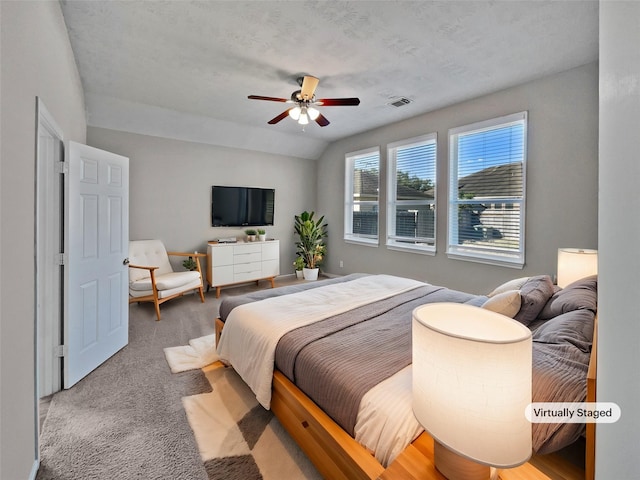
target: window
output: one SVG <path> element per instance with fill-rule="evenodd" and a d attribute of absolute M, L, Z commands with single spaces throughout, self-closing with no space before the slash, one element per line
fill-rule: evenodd
<path fill-rule="evenodd" d="M 393 143 L 388 145 L 388 191 L 387 218 L 387 246 L 392 249 L 408 250 L 423 253 L 435 253 L 435 217 L 436 197 L 435 193 L 436 177 L 436 152 L 437 148 L 436 133 L 422 136 Z"/>
<path fill-rule="evenodd" d="M 378 245 L 378 233 L 380 154 L 379 148 L 374 148 L 346 154 L 345 192 L 345 214 L 344 239 L 348 241 L 374 245 Z"/>
<path fill-rule="evenodd" d="M 524 265 L 525 168 L 526 162 L 527 111 L 449 130 L 450 154 L 450 174 L 448 241 L 448 257 L 520 268 Z"/>

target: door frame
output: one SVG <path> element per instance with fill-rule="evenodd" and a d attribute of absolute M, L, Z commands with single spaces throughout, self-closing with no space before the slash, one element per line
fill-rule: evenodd
<path fill-rule="evenodd" d="M 37 119 L 36 142 L 35 235 L 35 274 L 36 282 L 35 299 L 36 323 L 35 328 L 36 404 L 43 395 L 47 395 L 60 390 L 62 385 L 62 358 L 58 350 L 61 344 L 63 305 L 63 284 L 62 265 L 56 265 L 56 260 L 64 248 L 64 232 L 63 215 L 66 181 L 60 166 L 64 159 L 64 137 L 62 131 L 40 98 L 36 96 Z M 41 150 L 40 137 L 43 128 L 55 141 L 53 152 Z M 43 394 L 43 381 L 46 386 Z"/>
<path fill-rule="evenodd" d="M 34 411 L 35 459 L 33 479 L 40 463 L 40 413 L 41 381 L 45 380 L 54 391 L 59 391 L 62 386 L 62 358 L 54 355 L 62 337 L 63 293 L 63 278 L 61 267 L 54 264 L 55 250 L 63 248 L 65 231 L 63 221 L 63 210 L 65 202 L 66 180 L 61 174 L 56 174 L 58 162 L 64 162 L 64 136 L 62 130 L 47 109 L 41 98 L 36 97 L 35 161 L 34 238 L 34 276 L 35 280 L 34 299 Z M 53 137 L 55 142 L 53 153 L 42 151 L 40 143 L 41 129 L 45 129 L 47 133 Z M 48 311 L 56 311 L 54 316 L 44 314 Z"/>

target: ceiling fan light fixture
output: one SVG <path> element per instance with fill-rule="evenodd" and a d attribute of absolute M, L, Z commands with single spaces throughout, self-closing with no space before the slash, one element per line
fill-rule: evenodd
<path fill-rule="evenodd" d="M 287 103 L 295 105 L 287 109 L 266 123 L 273 125 L 277 124 L 285 118 L 290 117 L 299 124 L 304 126 L 314 121 L 321 127 L 325 127 L 331 123 L 314 107 L 323 105 L 328 106 L 356 106 L 360 104 L 359 98 L 328 98 L 316 100 L 315 91 L 319 81 L 318 78 L 308 75 L 297 78 L 298 84 L 302 87 L 292 93 L 290 99 L 257 95 L 249 95 L 248 99 Z"/>
<path fill-rule="evenodd" d="M 308 107 L 307 110 L 307 114 L 311 120 L 315 121 L 318 117 L 320 113 L 318 110 L 312 107 Z"/>
<path fill-rule="evenodd" d="M 307 125 L 309 122 L 309 118 L 308 107 L 307 107 L 303 105 L 300 109 L 300 113 L 298 121 L 299 124 L 303 125 Z"/>
<path fill-rule="evenodd" d="M 295 108 L 290 109 L 288 113 L 291 118 L 295 120 L 299 120 L 301 113 L 301 109 L 299 106 L 293 107 Z"/>

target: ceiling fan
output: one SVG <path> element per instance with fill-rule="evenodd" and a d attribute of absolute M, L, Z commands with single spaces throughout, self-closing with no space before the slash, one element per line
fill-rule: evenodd
<path fill-rule="evenodd" d="M 295 104 L 295 106 L 291 107 L 269 121 L 268 124 L 276 124 L 288 116 L 292 118 L 302 125 L 307 125 L 311 119 L 322 127 L 329 125 L 330 122 L 314 107 L 319 106 L 357 106 L 360 102 L 359 98 L 340 98 L 316 99 L 315 94 L 315 90 L 319 82 L 319 78 L 308 76 L 299 77 L 297 81 L 301 88 L 293 92 L 290 99 L 253 95 L 248 96 L 249 99 L 262 100 L 289 103 Z"/>

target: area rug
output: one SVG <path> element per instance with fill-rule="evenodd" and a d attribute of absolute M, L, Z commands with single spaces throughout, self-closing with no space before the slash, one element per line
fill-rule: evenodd
<path fill-rule="evenodd" d="M 217 360 L 201 369 L 211 386 L 210 392 L 183 397 L 182 401 L 190 427 L 193 431 L 202 461 L 210 480 L 321 480 L 321 476 L 271 412 L 259 405 L 254 394 L 234 370 Z M 211 351 L 215 352 L 215 335 L 211 335 L 190 341 L 187 346 L 164 349 L 166 359 L 172 371 L 181 371 L 200 368 L 201 364 L 211 358 Z"/>
<path fill-rule="evenodd" d="M 165 357 L 172 373 L 176 373 L 204 367 L 218 360 L 218 356 L 216 350 L 215 334 L 209 335 L 190 340 L 188 345 L 164 348 Z"/>
<path fill-rule="evenodd" d="M 308 459 L 291 438 L 271 412 L 259 405 L 252 392 L 232 368 L 224 367 L 219 361 L 202 370 L 212 386 L 212 392 L 182 398 L 189 423 L 194 433 L 200 453 L 210 480 L 277 480 L 288 479 L 313 480 L 322 478 Z"/>

